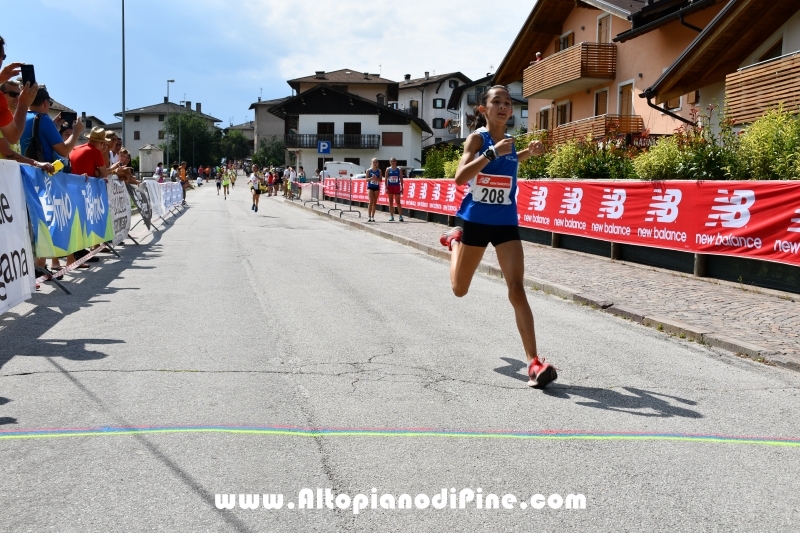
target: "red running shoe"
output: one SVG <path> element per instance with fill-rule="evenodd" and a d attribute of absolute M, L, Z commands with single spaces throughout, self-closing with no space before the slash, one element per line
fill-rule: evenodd
<path fill-rule="evenodd" d="M 530 387 L 541 389 L 551 382 L 556 380 L 558 376 L 555 367 L 548 363 L 543 359 L 536 357 L 528 364 L 528 374 L 530 379 L 528 383 Z"/>
<path fill-rule="evenodd" d="M 440 243 L 445 247 L 452 251 L 452 241 L 460 242 L 462 238 L 463 233 L 463 229 L 457 226 L 442 234 L 440 238 Z"/>

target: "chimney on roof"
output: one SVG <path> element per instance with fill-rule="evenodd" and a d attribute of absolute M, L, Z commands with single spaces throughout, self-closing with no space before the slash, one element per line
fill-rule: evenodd
<path fill-rule="evenodd" d="M 368 80 L 370 76 L 368 72 L 364 72 L 364 79 L 367 79 Z"/>
<path fill-rule="evenodd" d="M 165 96 L 164 99 L 164 104 L 170 103 L 168 101 L 168 97 Z"/>
<path fill-rule="evenodd" d="M 201 113 L 201 103 L 197 102 L 199 103 L 196 103 L 196 111 L 197 113 Z"/>
<path fill-rule="evenodd" d="M 429 77 L 429 72 L 427 71 L 423 74 L 425 74 L 425 79 L 428 80 L 430 76 Z"/>
<path fill-rule="evenodd" d="M 405 74 L 404 79 L 406 84 L 410 83 L 411 75 L 409 74 Z"/>
<path fill-rule="evenodd" d="M 84 110 L 81 115 L 84 120 L 86 117 L 86 113 Z"/>
<path fill-rule="evenodd" d="M 261 102 L 262 99 L 260 95 L 258 98 L 258 102 Z"/>
<path fill-rule="evenodd" d="M 190 110 L 191 110 L 191 101 L 186 101 L 185 103 L 185 107 Z"/>
<path fill-rule="evenodd" d="M 325 79 L 325 71 L 316 71 L 315 76 L 318 79 Z"/>

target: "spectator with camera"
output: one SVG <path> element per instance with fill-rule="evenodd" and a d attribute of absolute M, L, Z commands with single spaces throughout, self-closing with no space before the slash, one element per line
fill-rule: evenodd
<path fill-rule="evenodd" d="M 0 159 L 7 159 L 12 160 L 38 168 L 51 173 L 55 170 L 49 163 L 43 163 L 27 158 L 20 154 L 20 150 L 19 143 L 9 144 L 0 132 Z M 10 80 L 0 84 L 0 91 L 7 102 L 9 109 L 14 113 L 18 107 L 18 102 L 20 94 L 19 84 L 15 81 Z"/>
<path fill-rule="evenodd" d="M 9 108 L 8 101 L 4 98 L 0 98 L 0 133 L 7 142 L 12 145 L 16 144 L 20 139 L 23 134 L 26 122 L 26 114 L 28 107 L 32 102 L 39 87 L 34 83 L 27 83 L 23 88 L 18 95 L 19 100 L 17 105 L 17 109 L 13 111 Z M 4 84 L 12 78 L 20 73 L 23 63 L 10 63 L 0 70 L 0 84 Z M 5 50 L 5 41 L 0 36 L 0 68 L 6 57 Z"/>
<path fill-rule="evenodd" d="M 36 96 L 29 108 L 24 132 L 20 141 L 21 148 L 25 156 L 41 161 L 53 162 L 60 156 L 65 158 L 69 157 L 70 153 L 75 147 L 84 127 L 82 120 L 76 118 L 72 134 L 67 141 L 63 140 L 58 128 L 48 114 L 53 102 L 46 88 L 40 87 L 37 92 Z M 61 114 L 56 117 L 56 122 L 62 123 Z"/>

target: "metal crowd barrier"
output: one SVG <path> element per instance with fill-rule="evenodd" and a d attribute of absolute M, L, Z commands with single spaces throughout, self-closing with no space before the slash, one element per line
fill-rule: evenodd
<path fill-rule="evenodd" d="M 311 208 L 318 205 L 325 209 L 325 207 L 320 201 L 324 188 L 321 182 L 317 181 L 311 183 L 311 199 L 309 200 L 303 201 L 303 206 L 309 203 L 313 203 L 312 204 Z"/>
<path fill-rule="evenodd" d="M 353 189 L 352 184 L 353 178 L 335 178 L 335 189 L 333 197 L 334 199 L 334 207 L 327 211 L 329 215 L 332 211 L 340 211 L 340 219 L 344 213 L 357 213 L 360 219 L 362 215 L 360 211 L 352 209 L 353 200 L 352 199 L 352 193 Z M 338 192 L 343 189 L 339 184 L 347 184 L 347 193 L 349 198 L 345 199 L 349 202 L 347 211 L 336 207 L 338 196 Z"/>

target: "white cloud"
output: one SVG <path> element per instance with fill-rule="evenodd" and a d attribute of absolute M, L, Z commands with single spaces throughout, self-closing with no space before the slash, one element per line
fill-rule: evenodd
<path fill-rule="evenodd" d="M 278 56 L 277 71 L 272 74 L 285 80 L 310 74 L 317 70 L 331 71 L 345 68 L 376 73 L 380 70 L 383 76 L 398 81 L 407 73 L 414 78 L 421 77 L 425 71 L 438 72 L 461 71 L 473 78 L 482 77 L 502 60 L 531 7 L 528 2 L 516 2 L 515 17 L 507 9 L 502 17 L 484 0 L 433 2 L 422 0 L 408 0 L 402 3 L 387 0 L 322 2 L 315 0 L 274 1 L 270 0 L 243 0 L 236 6 L 253 26 L 253 47 L 271 51 L 270 56 Z"/>

